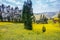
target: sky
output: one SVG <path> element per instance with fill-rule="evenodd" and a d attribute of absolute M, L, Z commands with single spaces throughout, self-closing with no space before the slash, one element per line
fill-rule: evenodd
<path fill-rule="evenodd" d="M 33 5 L 32 3 L 33 12 L 36 13 L 49 12 L 56 12 L 60 10 L 60 0 L 32 0 Z M 24 1 L 28 1 L 26 0 L 0 0 L 0 6 L 2 4 L 7 5 L 11 5 L 9 6 L 14 7 L 18 6 L 20 10 L 21 9 L 23 8 Z"/>

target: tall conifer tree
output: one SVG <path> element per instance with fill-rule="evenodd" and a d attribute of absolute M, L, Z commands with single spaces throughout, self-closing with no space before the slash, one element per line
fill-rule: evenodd
<path fill-rule="evenodd" d="M 24 23 L 24 24 L 25 27 L 23 28 L 31 30 L 32 28 L 32 18 L 33 14 L 32 7 L 32 1 L 31 0 L 27 0 L 27 2 L 24 2 L 23 8 L 22 19 Z"/>

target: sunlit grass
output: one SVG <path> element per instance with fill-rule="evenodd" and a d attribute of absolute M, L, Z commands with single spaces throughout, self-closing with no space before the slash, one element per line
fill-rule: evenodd
<path fill-rule="evenodd" d="M 34 31 L 38 31 L 42 32 L 42 27 L 44 26 L 45 27 L 47 32 L 54 31 L 60 31 L 59 25 L 57 24 L 33 24 L 33 29 Z"/>
<path fill-rule="evenodd" d="M 42 31 L 43 24 L 38 24 L 34 23 L 31 25 L 33 25 L 32 29 L 33 27 L 33 30 L 28 30 L 24 29 L 24 27 L 23 23 L 17 23 L 5 22 L 0 22 L 0 40 L 60 40 L 60 28 L 58 23 L 54 24 L 55 23 L 45 24 L 44 25 L 46 28 L 46 32 L 44 34 Z"/>

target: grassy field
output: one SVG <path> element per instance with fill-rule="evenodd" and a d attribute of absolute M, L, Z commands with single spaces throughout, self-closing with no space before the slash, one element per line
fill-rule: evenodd
<path fill-rule="evenodd" d="M 44 24 L 44 25 L 46 28 L 46 32 L 44 34 L 42 31 L 43 24 L 38 24 L 34 23 L 32 28 L 34 29 L 32 30 L 28 30 L 24 29 L 24 27 L 23 23 L 14 23 L 4 22 L 0 22 L 0 40 L 60 40 L 60 28 L 58 24 L 53 24 L 55 23 L 50 24 L 52 23 L 48 24 Z"/>

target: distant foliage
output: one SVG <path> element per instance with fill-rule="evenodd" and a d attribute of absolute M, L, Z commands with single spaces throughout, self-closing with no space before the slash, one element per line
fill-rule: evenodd
<path fill-rule="evenodd" d="M 48 23 L 48 19 L 45 15 L 41 15 L 40 18 L 40 23 L 44 23 L 42 24 L 46 23 L 47 24 Z"/>
<path fill-rule="evenodd" d="M 59 21 L 60 24 L 60 11 L 58 15 Z"/>
<path fill-rule="evenodd" d="M 35 16 L 33 16 L 33 20 L 34 24 L 36 19 Z"/>
<path fill-rule="evenodd" d="M 14 8 L 15 7 L 11 7 L 10 5 L 5 6 L 7 5 L 1 4 L 0 7 L 0 21 L 7 22 L 21 22 L 22 20 L 22 10 L 19 9 L 18 6 Z"/>

